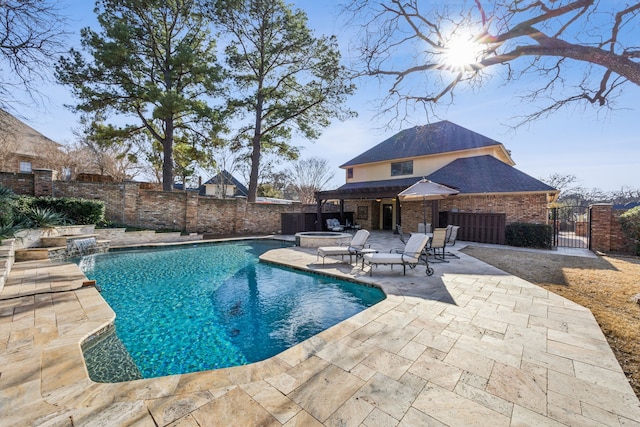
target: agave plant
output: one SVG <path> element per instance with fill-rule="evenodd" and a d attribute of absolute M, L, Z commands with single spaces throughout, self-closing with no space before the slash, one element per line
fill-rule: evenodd
<path fill-rule="evenodd" d="M 29 225 L 34 228 L 51 228 L 60 225 L 66 225 L 69 221 L 65 215 L 48 208 L 32 207 L 26 213 L 27 218 L 26 218 Z"/>

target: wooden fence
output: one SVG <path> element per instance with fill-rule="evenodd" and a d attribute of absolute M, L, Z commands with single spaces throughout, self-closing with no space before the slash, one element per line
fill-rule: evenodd
<path fill-rule="evenodd" d="M 506 213 L 478 213 L 456 212 L 440 212 L 440 224 L 444 224 L 457 225 L 461 227 L 458 232 L 457 239 L 464 241 L 497 244 L 505 244 Z"/>

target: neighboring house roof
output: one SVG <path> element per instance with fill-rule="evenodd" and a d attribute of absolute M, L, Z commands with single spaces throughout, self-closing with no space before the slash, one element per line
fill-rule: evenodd
<path fill-rule="evenodd" d="M 613 206 L 613 210 L 627 210 L 640 206 L 640 202 L 628 202 L 630 203 L 620 204 L 614 204 Z"/>
<path fill-rule="evenodd" d="M 37 131 L 4 110 L 0 109 L 0 128 L 1 138 L 6 138 L 7 143 L 5 146 L 13 149 L 14 154 L 30 157 L 40 157 L 46 154 L 50 149 L 59 150 L 62 146 Z"/>
<path fill-rule="evenodd" d="M 228 171 L 224 170 L 219 173 L 207 181 L 200 187 L 199 194 L 201 195 L 205 195 L 205 189 L 204 185 L 208 184 L 219 185 L 231 185 L 235 186 L 235 191 L 233 196 L 248 196 L 248 189 L 242 184 L 231 174 Z"/>
<path fill-rule="evenodd" d="M 458 189 L 461 194 L 498 193 L 543 192 L 556 192 L 557 190 L 551 186 L 522 172 L 492 156 L 486 155 L 473 157 L 457 159 L 431 174 L 427 178 L 433 181 Z"/>
<path fill-rule="evenodd" d="M 340 166 L 342 167 L 407 158 L 474 149 L 491 146 L 500 146 L 504 148 L 502 144 L 492 139 L 447 121 L 442 121 L 412 128 L 402 131 L 352 159 Z"/>

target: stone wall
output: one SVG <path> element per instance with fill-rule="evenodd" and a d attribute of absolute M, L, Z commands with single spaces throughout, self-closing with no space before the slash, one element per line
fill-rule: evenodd
<path fill-rule="evenodd" d="M 31 174 L 0 173 L 0 185 L 10 188 L 18 194 L 60 197 L 75 197 L 105 202 L 105 218 L 116 223 L 153 229 L 171 229 L 216 235 L 243 234 L 268 234 L 281 233 L 281 213 L 301 212 L 302 207 L 298 202 L 290 205 L 249 203 L 244 199 L 217 199 L 199 196 L 194 192 L 185 191 L 165 192 L 156 190 L 154 186 L 148 186 L 143 183 L 132 182 L 118 183 L 65 181 L 51 181 L 51 171 L 39 170 Z"/>

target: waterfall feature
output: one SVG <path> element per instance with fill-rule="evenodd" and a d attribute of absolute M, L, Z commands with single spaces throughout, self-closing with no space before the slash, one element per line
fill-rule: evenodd
<path fill-rule="evenodd" d="M 90 254 L 95 252 L 97 246 L 97 242 L 95 237 L 88 237 L 90 238 L 74 239 L 73 243 L 81 256 Z"/>

